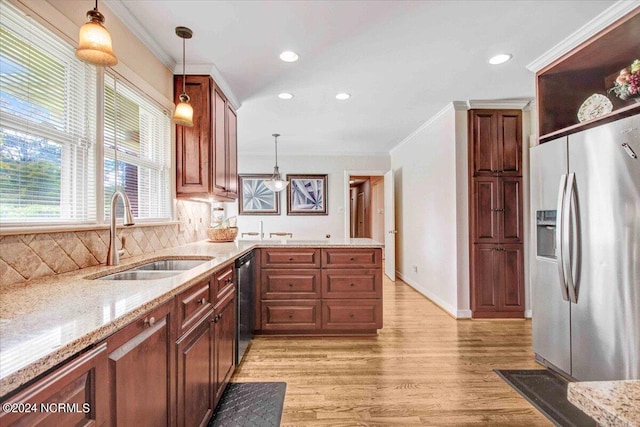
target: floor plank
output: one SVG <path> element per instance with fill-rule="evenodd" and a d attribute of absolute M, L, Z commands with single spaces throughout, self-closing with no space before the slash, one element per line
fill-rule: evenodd
<path fill-rule="evenodd" d="M 282 426 L 406 426 L 417 425 L 450 426 L 484 425 L 499 426 L 548 426 L 552 424 L 491 370 L 496 369 L 530 369 L 541 368 L 534 361 L 531 345 L 531 322 L 524 320 L 455 320 L 402 281 L 392 282 L 384 278 L 384 327 L 377 337 L 343 338 L 296 338 L 258 337 L 254 339 L 242 363 L 237 369 L 232 381 L 287 381 L 287 390 L 282 421 Z"/>

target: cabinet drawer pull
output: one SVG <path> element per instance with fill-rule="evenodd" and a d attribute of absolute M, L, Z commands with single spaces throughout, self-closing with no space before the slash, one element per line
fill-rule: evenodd
<path fill-rule="evenodd" d="M 221 316 L 219 313 L 218 315 L 214 316 L 212 320 L 213 323 L 217 323 L 220 320 Z"/>
<path fill-rule="evenodd" d="M 354 261 L 356 259 L 354 257 L 350 257 L 350 261 Z"/>
<path fill-rule="evenodd" d="M 229 284 L 233 282 L 233 279 L 231 278 L 227 278 L 225 281 L 226 284 Z"/>
<path fill-rule="evenodd" d="M 288 257 L 290 258 L 287 260 L 292 261 L 295 259 L 293 257 Z"/>
<path fill-rule="evenodd" d="M 293 283 L 288 283 L 289 288 L 290 287 L 293 287 Z"/>
<path fill-rule="evenodd" d="M 149 318 L 145 318 L 144 321 L 144 325 L 148 327 L 153 326 L 155 323 L 156 322 L 155 317 L 151 317 Z"/>
<path fill-rule="evenodd" d="M 356 285 L 354 283 L 349 283 L 351 284 L 348 286 L 353 287 Z"/>
<path fill-rule="evenodd" d="M 349 313 L 349 317 L 352 318 L 354 317 L 354 314 L 353 313 Z"/>
<path fill-rule="evenodd" d="M 292 319 L 293 318 L 293 314 L 291 313 L 288 315 L 289 319 Z"/>
<path fill-rule="evenodd" d="M 197 301 L 198 306 L 199 305 L 203 305 L 207 302 L 206 298 L 203 298 Z"/>

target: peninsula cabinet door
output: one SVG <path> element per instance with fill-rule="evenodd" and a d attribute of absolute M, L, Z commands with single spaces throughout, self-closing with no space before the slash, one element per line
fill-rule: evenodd
<path fill-rule="evenodd" d="M 109 416 L 108 407 L 108 391 L 107 354 L 106 345 L 102 344 L 67 363 L 12 397 L 1 402 L 14 410 L 6 410 L 0 411 L 0 425 L 4 427 L 59 426 L 99 426 L 106 425 Z M 59 404 L 64 404 L 66 411 L 55 411 Z"/>
<path fill-rule="evenodd" d="M 135 321 L 108 339 L 110 388 L 111 406 L 111 425 L 121 427 L 161 427 L 171 425 L 173 413 L 172 407 L 175 403 L 174 394 L 173 356 L 175 344 L 171 336 L 170 308 L 171 304 L 167 303 L 155 309 Z"/>

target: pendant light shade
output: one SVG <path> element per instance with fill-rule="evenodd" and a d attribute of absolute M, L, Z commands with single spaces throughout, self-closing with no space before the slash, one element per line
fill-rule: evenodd
<path fill-rule="evenodd" d="M 272 177 L 268 180 L 264 180 L 264 185 L 270 190 L 275 192 L 279 192 L 285 189 L 289 183 L 288 181 L 282 179 L 279 169 L 277 161 L 277 137 L 281 136 L 278 134 L 272 134 L 275 139 L 275 164 L 274 171 Z"/>
<path fill-rule="evenodd" d="M 177 36 L 183 39 L 182 60 L 183 67 L 182 92 L 179 98 L 179 102 L 176 106 L 173 116 L 173 120 L 175 124 L 187 127 L 193 127 L 193 108 L 190 104 L 190 98 L 186 92 L 185 58 L 185 40 L 191 38 L 193 34 L 192 30 L 186 27 L 179 26 L 181 27 L 176 27 L 175 31 Z"/>
<path fill-rule="evenodd" d="M 105 21 L 104 17 L 98 10 L 96 1 L 96 5 L 94 9 L 87 12 L 88 22 L 83 25 L 79 31 L 79 40 L 78 47 L 75 52 L 77 58 L 87 63 L 99 66 L 113 66 L 117 64 L 118 60 L 113 51 L 111 37 L 109 33 L 103 25 Z"/>

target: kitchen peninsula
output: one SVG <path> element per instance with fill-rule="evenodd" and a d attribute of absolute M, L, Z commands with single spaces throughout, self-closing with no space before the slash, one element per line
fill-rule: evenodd
<path fill-rule="evenodd" d="M 368 259 L 376 265 L 365 265 L 368 272 L 374 274 L 375 284 L 370 281 L 368 286 L 376 286 L 381 296 L 380 244 L 370 239 L 331 240 L 305 241 L 286 240 L 242 241 L 230 243 L 197 242 L 130 259 L 128 263 L 115 267 L 98 266 L 5 287 L 0 292 L 0 343 L 2 362 L 0 366 L 0 394 L 6 398 L 14 395 L 20 387 L 46 374 L 58 371 L 61 364 L 79 359 L 92 352 L 112 353 L 112 338 L 131 327 L 139 320 L 148 331 L 166 323 L 163 337 L 172 344 L 181 332 L 196 329 L 195 323 L 189 323 L 205 312 L 216 313 L 215 309 L 232 293 L 224 290 L 233 287 L 233 260 L 256 248 L 259 257 L 264 260 L 270 259 L 281 267 L 292 264 L 292 272 L 303 273 L 309 270 L 302 262 L 310 253 L 317 270 L 313 274 L 334 272 L 337 290 L 342 286 L 361 289 L 361 283 L 356 280 L 346 283 L 341 279 L 348 270 L 341 263 L 357 263 L 352 267 L 359 268 Z M 181 260 L 202 260 L 201 264 L 175 275 L 154 280 L 95 280 L 101 277 L 160 259 Z M 337 313 L 337 319 L 352 316 L 357 320 L 363 316 L 362 306 L 345 312 L 345 296 L 335 300 L 311 300 L 316 310 L 314 314 L 325 334 L 344 335 L 344 320 L 333 327 L 322 323 L 320 309 L 324 307 L 323 313 Z M 268 297 L 266 307 L 282 305 L 308 304 L 308 299 L 299 304 L 293 298 L 300 285 L 290 281 L 284 285 L 293 289 L 290 298 L 270 305 Z M 369 334 L 382 325 L 380 299 L 375 308 L 381 313 L 374 323 L 367 324 Z M 278 324 L 278 315 L 286 317 L 281 322 L 298 319 L 290 319 L 286 308 L 275 309 L 273 318 Z M 169 364 L 173 366 L 176 356 L 168 353 Z M 207 285 L 205 294 L 200 288 L 203 282 Z M 275 275 L 271 285 L 279 286 Z M 172 368 L 168 368 L 168 376 L 173 377 Z M 175 381 L 170 380 L 167 387 L 172 388 Z M 306 268 L 297 271 L 296 264 Z M 303 318 L 309 314 L 308 310 L 302 313 Z M 318 281 L 316 291 L 321 295 Z M 364 311 L 372 311 L 368 305 Z"/>

